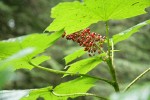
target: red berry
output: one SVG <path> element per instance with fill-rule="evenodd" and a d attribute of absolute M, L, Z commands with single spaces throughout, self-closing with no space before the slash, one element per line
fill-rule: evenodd
<path fill-rule="evenodd" d="M 89 46 L 92 46 L 93 44 L 93 42 L 91 42 L 90 41 Z"/>
<path fill-rule="evenodd" d="M 85 30 L 72 33 L 72 34 L 66 36 L 66 35 L 65 31 L 62 35 L 62 37 L 65 37 L 65 35 L 67 40 L 71 40 L 78 43 L 79 45 L 84 47 L 84 50 L 89 52 L 89 56 L 93 56 L 92 55 L 94 56 L 96 51 L 98 50 L 98 53 L 100 53 L 100 49 L 99 49 L 96 44 L 99 44 L 99 47 L 101 48 L 103 47 L 103 43 L 104 43 L 106 37 L 104 35 L 103 37 L 99 34 L 97 34 L 94 32 L 91 33 L 89 28 L 86 28 Z M 90 54 L 91 53 L 93 54 Z"/>

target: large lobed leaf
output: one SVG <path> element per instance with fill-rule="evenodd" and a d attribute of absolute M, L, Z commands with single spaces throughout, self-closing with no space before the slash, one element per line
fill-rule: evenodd
<path fill-rule="evenodd" d="M 32 69 L 34 67 L 28 63 L 31 62 L 32 62 L 38 65 L 44 61 L 49 59 L 51 57 L 43 56 L 45 55 L 39 56 L 37 55 L 41 53 L 47 48 L 51 45 L 53 44 L 53 42 L 59 38 L 63 32 L 61 31 L 59 32 L 57 32 L 50 35 L 46 34 L 34 34 L 21 37 L 11 39 L 2 41 L 0 41 L 0 60 L 3 62 L 7 63 L 7 65 L 10 65 L 14 67 L 14 71 L 16 69 L 24 68 L 28 69 Z M 12 63 L 10 59 L 14 59 Z"/>
<path fill-rule="evenodd" d="M 118 43 L 119 42 L 127 39 L 133 34 L 139 31 L 139 29 L 146 25 L 150 24 L 150 20 L 146 20 L 148 21 L 145 21 L 134 26 L 122 32 L 115 35 L 114 35 L 112 39 L 114 44 Z"/>
<path fill-rule="evenodd" d="M 63 29 L 65 30 L 67 34 L 71 34 L 72 33 L 83 29 L 89 26 L 94 23 L 96 23 L 99 21 L 115 20 L 128 18 L 132 17 L 146 13 L 144 10 L 146 8 L 150 6 L 150 0 L 84 0 L 84 2 L 77 2 L 79 1 L 71 2 L 67 2 L 58 4 L 57 6 L 52 9 L 51 13 L 51 17 L 56 19 L 45 29 L 48 31 L 57 31 Z"/>
<path fill-rule="evenodd" d="M 61 83 L 61 84 L 57 86 L 56 86 L 53 90 L 51 86 L 49 87 L 44 88 L 35 90 L 32 90 L 29 94 L 29 95 L 21 99 L 22 100 L 37 100 L 39 98 L 43 98 L 45 100 L 68 100 L 66 99 L 70 97 L 73 98 L 84 95 L 84 93 L 85 93 L 93 86 L 94 86 L 95 81 L 96 83 L 96 79 L 85 77 L 81 77 L 67 82 Z M 80 88 L 79 86 L 80 84 Z"/>

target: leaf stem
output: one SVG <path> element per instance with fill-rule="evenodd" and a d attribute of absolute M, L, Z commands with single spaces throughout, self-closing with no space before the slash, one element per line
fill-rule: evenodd
<path fill-rule="evenodd" d="M 94 96 L 102 99 L 103 100 L 108 100 L 108 99 L 101 96 L 95 95 L 97 94 L 87 93 L 78 93 L 66 94 L 58 94 L 53 91 L 51 91 L 53 95 L 60 97 L 71 96 Z"/>
<path fill-rule="evenodd" d="M 121 91 L 119 90 L 119 86 L 117 80 L 115 69 L 113 65 L 112 60 L 113 58 L 111 56 L 110 43 L 109 29 L 108 21 L 105 22 L 106 30 L 107 41 L 108 55 L 108 59 L 106 60 L 108 67 L 109 65 L 110 72 L 114 82 L 113 86 L 116 92 L 117 92 Z M 114 52 L 113 49 L 112 52 Z"/>
<path fill-rule="evenodd" d="M 150 68 L 147 69 L 134 79 L 123 91 L 124 93 L 126 91 L 135 83 L 143 76 L 150 71 Z"/>
<path fill-rule="evenodd" d="M 53 73 L 60 74 L 66 74 L 74 76 L 81 76 L 93 78 L 99 80 L 103 81 L 111 85 L 112 85 L 115 83 L 106 79 L 93 76 L 88 75 L 86 74 L 74 73 L 62 71 L 51 69 L 40 66 L 36 65 L 31 62 L 28 63 L 36 68 L 40 68 L 39 69 Z"/>

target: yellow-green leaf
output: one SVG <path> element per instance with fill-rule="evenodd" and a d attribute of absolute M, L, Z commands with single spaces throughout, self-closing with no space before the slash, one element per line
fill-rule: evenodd
<path fill-rule="evenodd" d="M 149 7 L 150 5 L 150 0 L 85 0 L 82 2 L 77 2 L 79 1 L 71 2 L 67 2 L 61 3 L 54 7 L 51 11 L 51 17 L 56 19 L 45 29 L 48 31 L 57 31 L 63 29 L 65 30 L 67 34 L 70 34 L 77 31 L 84 29 L 94 23 L 97 23 L 98 21 L 117 20 L 133 17 L 138 15 L 145 14 L 145 8 Z"/>

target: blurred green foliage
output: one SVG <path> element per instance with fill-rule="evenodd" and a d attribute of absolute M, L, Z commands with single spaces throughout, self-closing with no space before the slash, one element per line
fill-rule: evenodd
<path fill-rule="evenodd" d="M 52 22 L 52 19 L 48 16 L 50 16 L 50 9 L 60 2 L 65 1 L 74 1 L 72 0 L 0 0 L 0 38 L 1 40 L 19 36 L 35 32 L 43 32 L 46 27 Z M 132 37 L 127 40 L 120 43 L 115 46 L 115 50 L 121 50 L 115 53 L 115 65 L 117 69 L 117 76 L 122 89 L 138 75 L 142 72 L 147 68 L 150 67 L 150 34 L 149 36 L 150 29 L 150 25 L 148 25 L 143 28 L 138 33 L 133 35 Z M 20 89 L 35 88 L 47 86 L 52 85 L 56 85 L 71 78 L 67 77 L 64 79 L 60 78 L 60 75 L 57 75 L 39 70 L 35 69 L 30 72 L 27 70 L 17 70 L 12 80 L 3 86 L 3 89 Z M 60 70 L 64 70 L 65 64 L 63 59 L 66 55 L 70 54 L 80 48 L 75 44 L 73 42 L 67 41 L 63 39 L 60 39 L 44 53 L 48 55 L 52 56 L 52 60 L 45 63 L 42 65 L 44 66 Z M 131 27 L 132 26 L 144 21 L 150 18 L 150 8 L 145 10 L 149 13 L 144 15 L 124 20 L 116 21 L 110 21 L 110 32 L 112 35 L 118 33 Z M 98 82 L 96 86 L 90 91 L 92 91 L 98 94 L 106 96 L 110 94 L 114 90 L 108 85 L 102 82 Z M 98 76 L 110 78 L 107 68 L 106 64 L 101 64 L 95 69 L 90 73 Z M 100 34 L 104 35 L 105 32 L 104 27 L 104 23 L 98 22 L 99 23 L 90 26 L 91 30 Z M 137 82 L 137 85 L 139 85 L 150 81 L 150 74 L 146 74 L 142 79 Z M 76 100 L 81 100 L 85 99 L 87 100 L 91 100 L 91 97 L 81 97 Z M 84 57 L 79 58 L 87 57 L 87 55 L 82 56 Z"/>

